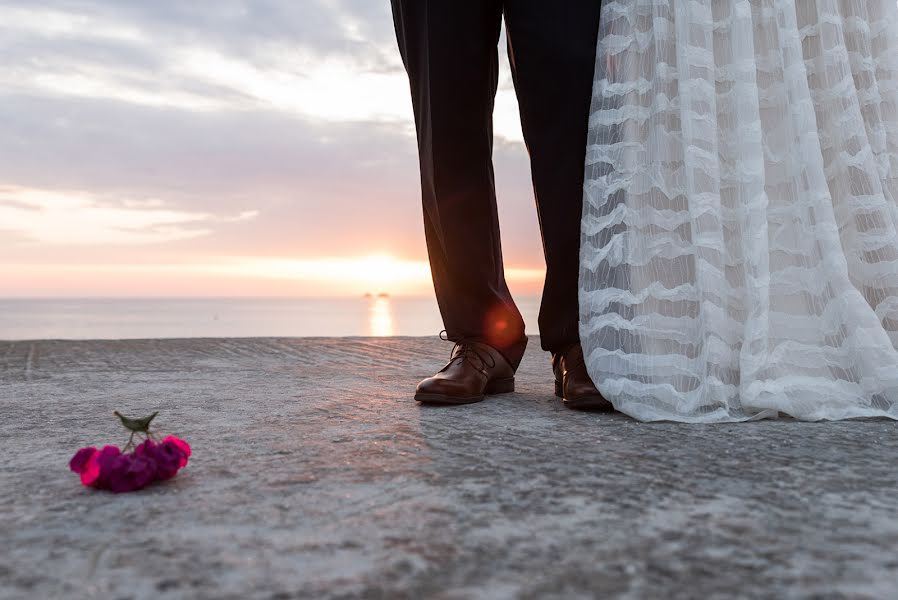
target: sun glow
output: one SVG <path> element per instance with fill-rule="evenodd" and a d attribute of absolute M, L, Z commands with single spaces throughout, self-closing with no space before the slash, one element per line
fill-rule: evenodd
<path fill-rule="evenodd" d="M 389 296 L 383 295 L 370 299 L 368 324 L 369 326 L 369 335 L 377 337 L 388 337 L 396 334 L 395 330 L 392 305 Z"/>
<path fill-rule="evenodd" d="M 291 259 L 252 257 L 213 257 L 185 263 L 54 263 L 13 263 L 4 265 L 4 280 L 0 285 L 0 295 L 9 295 L 13 289 L 20 296 L 158 296 L 160 288 L 166 290 L 166 295 L 183 296 L 281 296 L 412 295 L 429 295 L 434 293 L 428 261 L 402 259 L 386 254 L 372 254 L 358 257 Z M 539 293 L 544 275 L 543 269 L 508 268 L 505 275 L 513 292 Z M 377 309 L 379 330 L 387 330 L 386 306 L 382 303 Z"/>
<path fill-rule="evenodd" d="M 430 281 L 430 271 L 426 262 L 398 259 L 386 254 L 377 254 L 363 257 L 349 258 L 326 258 L 302 260 L 282 259 L 239 259 L 232 265 L 221 265 L 224 271 L 262 278 L 287 279 L 310 281 L 342 282 L 376 288 L 367 291 L 377 292 L 394 290 Z"/>

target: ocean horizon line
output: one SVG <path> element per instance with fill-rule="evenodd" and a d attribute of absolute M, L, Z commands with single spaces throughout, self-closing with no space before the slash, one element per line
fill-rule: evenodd
<path fill-rule="evenodd" d="M 0 340 L 55 340 L 246 338 L 291 337 L 420 337 L 437 334 L 444 328 L 437 301 L 433 295 L 397 295 L 372 293 L 367 295 L 337 296 L 242 296 L 24 297 L 0 298 Z M 537 330 L 538 295 L 519 295 L 516 300 L 530 330 Z"/>

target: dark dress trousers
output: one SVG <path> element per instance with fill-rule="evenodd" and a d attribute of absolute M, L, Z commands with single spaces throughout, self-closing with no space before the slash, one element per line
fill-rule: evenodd
<path fill-rule="evenodd" d="M 539 317 L 543 350 L 558 351 L 578 341 L 578 268 L 585 152 L 601 0 L 391 0 L 400 51 L 409 77 L 418 138 L 426 240 L 437 299 L 449 340 L 483 341 L 499 349 L 516 369 L 526 346 L 523 320 L 511 296 L 504 277 L 492 162 L 492 114 L 498 79 L 498 44 L 503 14 L 506 22 L 509 56 L 528 150 L 547 270 Z"/>

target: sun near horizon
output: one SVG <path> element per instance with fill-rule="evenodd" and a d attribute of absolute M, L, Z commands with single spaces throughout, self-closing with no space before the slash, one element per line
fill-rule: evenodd
<path fill-rule="evenodd" d="M 10 265 L 6 266 L 6 297 L 180 297 L 353 296 L 385 294 L 411 296 L 432 294 L 430 267 L 426 261 L 398 258 L 386 253 L 373 253 L 355 257 L 326 257 L 307 259 L 238 257 L 224 257 L 211 261 L 163 264 L 52 264 Z M 539 294 L 545 272 L 542 268 L 506 268 L 506 276 L 510 287 L 518 294 Z"/>

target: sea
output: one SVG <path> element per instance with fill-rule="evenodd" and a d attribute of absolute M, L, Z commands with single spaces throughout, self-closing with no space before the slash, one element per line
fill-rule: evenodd
<path fill-rule="evenodd" d="M 361 297 L 315 298 L 30 298 L 0 299 L 0 340 L 197 338 L 220 337 L 420 336 L 437 335 L 443 328 L 436 300 L 432 297 L 396 296 L 381 294 Z M 515 298 L 531 334 L 537 334 L 538 295 Z"/>

